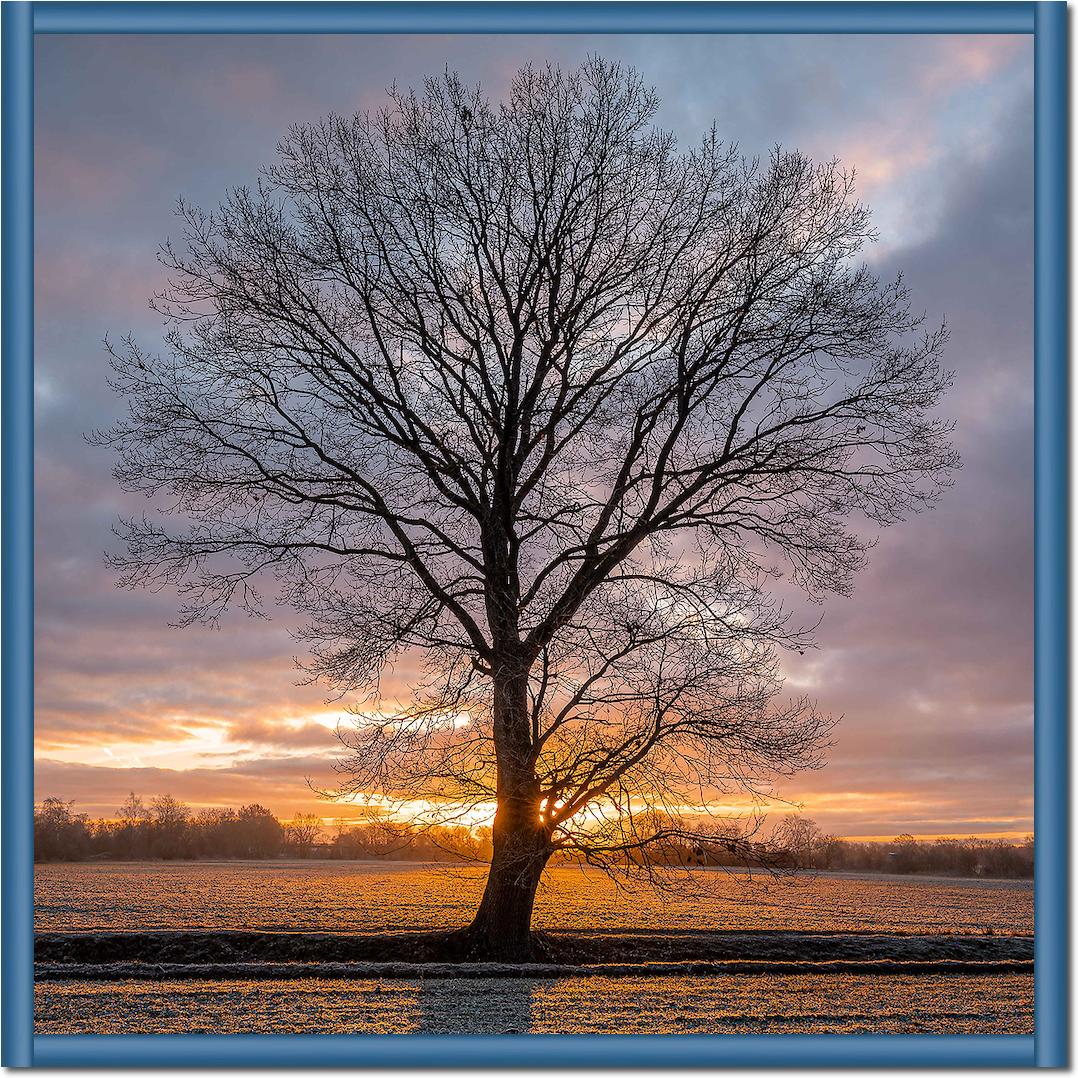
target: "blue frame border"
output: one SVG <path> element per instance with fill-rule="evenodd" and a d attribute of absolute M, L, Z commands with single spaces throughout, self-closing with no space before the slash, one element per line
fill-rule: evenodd
<path fill-rule="evenodd" d="M 1009 0 L 937 0 L 933 2 L 832 2 L 820 0 L 811 4 L 773 0 L 766 2 L 671 0 L 586 0 L 579 2 L 456 0 L 450 3 L 429 0 L 349 2 L 169 2 L 53 2 L 33 4 L 35 33 L 549 33 L 864 33 L 1030 33 L 1034 31 L 1034 4 Z"/>
<path fill-rule="evenodd" d="M 3 279 L 0 372 L 0 511 L 3 515 L 0 542 L 0 624 L 2 654 L 0 769 L 2 776 L 2 948 L 2 1063 L 9 1066 L 28 1066 L 32 1060 L 33 981 L 33 316 L 33 65 L 30 6 L 4 3 L 0 12 L 0 55 L 2 62 L 2 252 L 0 258 Z"/>
<path fill-rule="evenodd" d="M 1037 3 L 1035 31 L 1035 272 L 1034 289 L 1035 415 L 1035 881 L 1035 1035 L 1037 1064 L 1061 1068 L 1068 1064 L 1069 980 L 1068 975 L 1069 933 L 1069 753 L 1068 704 L 1069 675 L 1068 350 L 1068 61 L 1066 4 Z"/>
<path fill-rule="evenodd" d="M 1068 686 L 1067 59 L 1066 3 L 1048 2 L 682 2 L 482 2 L 340 3 L 72 2 L 32 3 L 5 0 L 2 8 L 3 294 L 0 506 L 3 515 L 0 620 L 2 632 L 3 925 L 3 1066 L 228 1066 L 499 1067 L 934 1066 L 1065 1067 L 1068 1062 Z M 34 1036 L 32 944 L 33 673 L 33 34 L 43 33 L 602 33 L 1031 33 L 1035 34 L 1036 168 L 1035 240 L 1036 464 L 1035 699 L 1036 955 L 1035 1036 L 813 1035 L 707 1036 L 312 1036 L 308 1035 Z"/>

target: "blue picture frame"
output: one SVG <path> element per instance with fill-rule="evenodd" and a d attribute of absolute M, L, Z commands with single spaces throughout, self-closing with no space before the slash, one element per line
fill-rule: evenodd
<path fill-rule="evenodd" d="M 2 1058 L 3 1066 L 199 1066 L 500 1067 L 933 1066 L 1064 1067 L 1068 1061 L 1068 832 L 1067 95 L 1066 6 L 1064 2 L 691 3 L 675 2 L 521 2 L 219 3 L 4 2 L 2 8 L 3 111 L 2 546 L 3 1005 Z M 539 33 L 1016 33 L 1035 35 L 1035 791 L 1035 1034 L 1031 1036 L 834 1035 L 664 1036 L 315 1036 L 305 1035 L 35 1036 L 33 1032 L 33 394 L 33 35 L 75 33 Z"/>

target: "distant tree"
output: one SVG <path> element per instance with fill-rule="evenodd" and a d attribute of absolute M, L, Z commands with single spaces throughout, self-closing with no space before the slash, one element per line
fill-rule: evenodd
<path fill-rule="evenodd" d="M 146 856 L 148 852 L 150 811 L 141 798 L 131 792 L 123 804 L 118 810 L 118 823 L 107 838 L 118 856 L 133 858 Z"/>
<path fill-rule="evenodd" d="M 946 422 L 932 415 L 949 381 L 940 364 L 945 330 L 924 331 L 901 281 L 885 282 L 857 260 L 875 232 L 846 172 L 787 151 L 748 161 L 712 131 L 688 152 L 652 124 L 658 100 L 633 72 L 595 58 L 574 72 L 525 67 L 500 105 L 448 74 L 415 93 L 392 92 L 385 112 L 293 127 L 257 187 L 233 190 L 213 214 L 182 205 L 183 243 L 162 248 L 173 280 L 154 303 L 170 325 L 163 355 L 128 340 L 113 349 L 114 384 L 130 414 L 97 439 L 118 451 L 117 479 L 188 521 L 124 520 L 126 553 L 113 559 L 124 585 L 180 588 L 184 622 L 216 621 L 228 607 L 263 611 L 259 580 L 271 580 L 274 598 L 307 614 L 311 673 L 343 692 L 371 691 L 344 737 L 340 795 L 432 807 L 417 824 L 452 823 L 478 805 L 495 804 L 492 865 L 477 916 L 459 940 L 469 953 L 506 958 L 528 955 L 535 888 L 551 855 L 573 853 L 608 869 L 646 864 L 645 848 L 684 838 L 679 807 L 767 794 L 774 777 L 821 765 L 832 723 L 805 699 L 781 700 L 778 652 L 810 644 L 767 590 L 780 565 L 812 596 L 848 591 L 871 541 L 864 524 L 886 526 L 932 502 L 957 463 Z M 427 670 L 403 702 L 377 697 L 382 669 L 405 651 L 421 656 Z"/>
<path fill-rule="evenodd" d="M 374 855 L 365 829 L 359 826 L 346 824 L 342 822 L 337 825 L 331 847 L 331 856 L 342 859 L 357 859 Z"/>
<path fill-rule="evenodd" d="M 922 847 L 912 835 L 904 833 L 891 841 L 889 851 L 892 870 L 903 873 L 915 872 L 924 869 L 924 857 Z"/>
<path fill-rule="evenodd" d="M 799 814 L 789 814 L 784 817 L 773 830 L 772 844 L 779 853 L 786 854 L 794 867 L 801 868 L 815 867 L 818 854 L 828 840 L 816 822 Z"/>
<path fill-rule="evenodd" d="M 183 857 L 187 847 L 187 826 L 190 814 L 188 807 L 170 795 L 163 795 L 153 799 L 150 805 L 150 818 L 149 839 L 151 852 L 156 856 L 168 859 Z"/>
<path fill-rule="evenodd" d="M 124 824 L 132 827 L 146 824 L 150 818 L 150 811 L 140 797 L 131 792 L 128 797 L 118 811 L 119 820 Z"/>
<path fill-rule="evenodd" d="M 200 811 L 189 823 L 191 833 L 190 846 L 193 853 L 199 856 L 234 858 L 242 855 L 237 829 L 236 813 L 233 809 L 209 808 Z"/>
<path fill-rule="evenodd" d="M 73 803 L 56 797 L 45 798 L 34 814 L 34 845 L 35 859 L 43 861 L 66 860 L 82 860 L 86 855 L 91 845 L 86 816 L 73 813 Z"/>
<path fill-rule="evenodd" d="M 292 852 L 304 855 L 321 839 L 323 824 L 321 818 L 314 814 L 306 813 L 300 813 L 283 826 L 285 844 Z"/>
<path fill-rule="evenodd" d="M 277 856 L 284 846 L 284 831 L 279 821 L 269 810 L 258 804 L 242 806 L 236 813 L 236 832 L 241 856 L 255 859 Z"/>

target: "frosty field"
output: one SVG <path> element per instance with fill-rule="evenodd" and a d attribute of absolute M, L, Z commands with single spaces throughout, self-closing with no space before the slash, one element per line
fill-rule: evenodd
<path fill-rule="evenodd" d="M 242 1033 L 263 1032 L 328 1033 L 747 1033 L 1032 1033 L 1032 978 L 1028 976 L 898 976 L 757 976 L 747 977 L 580 979 L 539 980 L 426 978 L 421 980 L 200 981 L 44 984 L 37 987 L 37 1027 L 39 1032 L 94 1033 Z"/>
<path fill-rule="evenodd" d="M 369 932 L 448 927 L 466 924 L 480 897 L 486 867 L 374 862 L 284 861 L 280 862 L 110 863 L 46 864 L 35 867 L 35 924 L 38 931 L 105 929 L 243 928 Z M 629 891 L 594 870 L 565 866 L 547 871 L 536 901 L 536 928 L 769 929 L 832 931 L 1033 933 L 1033 894 L 1031 882 L 840 874 L 783 878 L 698 868 L 685 875 L 692 888 L 681 895 L 662 895 L 638 884 Z"/>
<path fill-rule="evenodd" d="M 693 939 L 730 933 L 746 959 L 771 956 L 798 933 L 802 968 L 774 974 L 753 966 L 742 972 L 666 973 L 657 965 L 608 977 L 600 969 L 554 976 L 463 974 L 441 966 L 380 976 L 357 964 L 345 977 L 309 962 L 304 970 L 266 961 L 249 974 L 138 961 L 117 966 L 115 980 L 76 964 L 40 965 L 35 997 L 38 1033 L 308 1032 L 313 1033 L 619 1033 L 1032 1033 L 1033 987 L 1029 963 L 999 963 L 988 972 L 936 972 L 924 963 L 916 972 L 827 970 L 815 960 L 878 953 L 901 960 L 918 957 L 928 942 L 976 954 L 983 945 L 1003 957 L 1027 954 L 1034 923 L 1030 882 L 845 875 L 776 879 L 693 869 L 691 893 L 660 897 L 645 888 L 619 889 L 603 876 L 574 867 L 549 871 L 537 905 L 537 928 L 607 938 L 630 932 L 654 938 L 651 955 L 663 959 L 663 939 L 679 940 L 677 959 L 692 956 Z M 135 947 L 186 931 L 205 941 L 239 930 L 270 940 L 273 934 L 380 934 L 464 924 L 481 891 L 483 869 L 406 863 L 254 862 L 246 863 L 39 865 L 35 877 L 37 931 L 48 938 L 75 941 L 119 933 Z M 334 956 L 335 943 L 323 938 L 321 960 Z"/>

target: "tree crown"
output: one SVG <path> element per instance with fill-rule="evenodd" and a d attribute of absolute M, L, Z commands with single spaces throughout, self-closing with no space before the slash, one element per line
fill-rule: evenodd
<path fill-rule="evenodd" d="M 126 488 L 166 498 L 186 529 L 153 519 L 123 522 L 127 553 L 113 558 L 126 584 L 179 586 L 186 620 L 216 620 L 230 604 L 259 611 L 258 579 L 274 579 L 275 598 L 307 613 L 311 672 L 345 692 L 375 688 L 385 666 L 404 651 L 423 655 L 429 674 L 401 706 L 369 705 L 346 737 L 345 790 L 463 805 L 491 798 L 502 757 L 534 772 L 544 818 L 559 843 L 621 853 L 678 829 L 678 813 L 704 791 L 765 789 L 769 776 L 819 764 L 831 723 L 806 701 L 779 702 L 778 649 L 810 643 L 767 592 L 779 564 L 812 596 L 848 591 L 868 548 L 863 521 L 884 527 L 931 503 L 959 462 L 935 409 L 950 380 L 940 363 L 946 330 L 925 330 L 902 281 L 884 282 L 858 259 L 875 234 L 848 172 L 777 148 L 765 159 L 747 159 L 711 131 L 689 151 L 652 123 L 659 102 L 635 72 L 593 58 L 576 71 L 524 67 L 500 104 L 448 73 L 415 92 L 392 91 L 385 111 L 292 128 L 256 188 L 234 190 L 212 214 L 181 204 L 184 241 L 161 252 L 173 280 L 154 303 L 170 323 L 165 352 L 153 355 L 129 340 L 113 351 L 114 381 L 130 413 L 100 438 L 118 450 L 117 477 Z M 522 721 L 499 730 L 490 685 L 520 694 Z"/>

